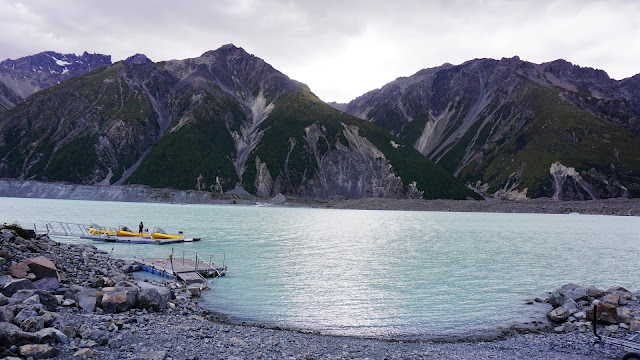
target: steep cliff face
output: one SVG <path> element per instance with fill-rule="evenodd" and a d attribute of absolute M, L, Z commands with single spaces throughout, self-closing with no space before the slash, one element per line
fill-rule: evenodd
<path fill-rule="evenodd" d="M 84 74 L 97 67 L 111 64 L 111 55 L 89 54 L 85 52 L 80 56 L 73 54 L 64 54 L 48 51 L 14 60 L 8 59 L 0 63 L 0 99 L 0 104 L 4 103 L 3 107 L 10 108 L 14 106 L 20 101 L 38 91 L 60 83 L 67 79 Z M 4 93 L 2 86 L 11 90 L 15 98 L 8 103 L 1 101 Z"/>
<path fill-rule="evenodd" d="M 575 66 L 562 60 L 539 65 L 512 58 L 499 60 L 484 59 L 472 60 L 458 66 L 446 64 L 440 67 L 422 70 L 409 78 L 400 78 L 347 104 L 346 112 L 380 125 L 410 143 L 419 151 L 445 168 L 459 178 L 487 194 L 509 198 L 548 197 L 584 199 L 640 195 L 640 164 L 640 138 L 636 135 L 640 113 L 638 106 L 638 77 L 618 81 L 610 79 L 604 71 Z M 561 191 L 557 193 L 550 167 L 557 162 L 574 169 L 594 191 Z"/>
<path fill-rule="evenodd" d="M 18 95 L 11 89 L 4 84 L 0 82 L 0 113 L 4 112 L 14 107 L 19 102 L 23 99 Z"/>
<path fill-rule="evenodd" d="M 197 58 L 154 63 L 138 58 L 102 67 L 35 94 L 5 113 L 0 123 L 0 176 L 25 180 L 64 181 L 83 184 L 143 184 L 160 188 L 193 189 L 220 192 L 245 190 L 266 197 L 281 193 L 293 195 L 323 197 L 334 195 L 388 197 L 465 198 L 477 196 L 455 179 L 402 141 L 374 125 L 337 111 L 322 102 L 304 85 L 290 79 L 262 60 L 231 44 Z"/>
<path fill-rule="evenodd" d="M 131 70 L 127 65 L 120 64 L 110 67 L 100 67 L 83 78 L 75 78 L 47 90 L 35 94 L 6 113 L 6 119 L 0 123 L 0 172 L 2 176 L 22 179 L 35 178 L 47 181 L 58 180 L 81 183 L 109 183 L 118 178 L 155 142 L 159 132 L 158 116 L 142 90 L 142 85 L 131 76 Z"/>

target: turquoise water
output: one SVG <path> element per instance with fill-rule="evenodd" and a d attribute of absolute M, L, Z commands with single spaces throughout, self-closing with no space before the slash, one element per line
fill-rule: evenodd
<path fill-rule="evenodd" d="M 640 218 L 603 216 L 381 211 L 313 209 L 241 206 L 187 205 L 0 198 L 0 221 L 28 225 L 38 220 L 50 220 L 111 226 L 126 225 L 133 228 L 142 220 L 148 228 L 159 226 L 170 232 L 183 231 L 189 236 L 203 237 L 201 242 L 160 246 L 154 245 L 110 244 L 81 240 L 64 241 L 89 243 L 124 258 L 168 255 L 173 250 L 178 258 L 183 250 L 214 254 L 213 261 L 220 264 L 224 259 L 229 269 L 226 277 L 214 281 L 210 291 L 204 292 L 206 306 L 235 320 L 346 335 L 392 337 L 425 337 L 435 335 L 463 335 L 510 324 L 532 314 L 536 309 L 524 301 L 569 282 L 605 288 L 616 285 L 634 290 L 639 288 L 638 263 L 640 256 Z"/>

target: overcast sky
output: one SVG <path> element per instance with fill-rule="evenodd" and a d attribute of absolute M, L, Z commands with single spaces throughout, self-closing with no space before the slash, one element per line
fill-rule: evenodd
<path fill-rule="evenodd" d="M 640 73 L 640 0 L 512 0 L 508 1 L 482 0 L 353 0 L 267 0 L 139 1 L 135 0 L 87 1 L 58 0 L 26 1 L 0 0 L 0 59 L 13 59 L 47 50 L 80 54 L 85 51 L 112 55 L 113 62 L 142 52 L 155 61 L 196 57 L 223 44 L 232 43 L 263 59 L 285 74 L 308 85 L 323 100 L 345 102 L 401 76 L 408 76 L 423 68 L 438 66 L 446 62 L 458 64 L 470 59 L 487 57 L 496 59 L 518 55 L 521 59 L 537 63 L 563 58 L 575 64 L 603 69 L 613 78 L 620 79 Z"/>

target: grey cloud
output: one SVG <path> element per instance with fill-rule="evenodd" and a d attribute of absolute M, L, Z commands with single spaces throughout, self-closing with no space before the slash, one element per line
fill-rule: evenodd
<path fill-rule="evenodd" d="M 156 61 L 194 57 L 226 43 L 233 43 L 264 59 L 286 74 L 306 83 L 324 99 L 345 101 L 361 94 L 363 86 L 380 86 L 396 77 L 409 75 L 422 68 L 440 65 L 445 62 L 458 63 L 477 57 L 500 57 L 518 55 L 523 59 L 538 62 L 564 58 L 580 65 L 602 68 L 618 79 L 640 72 L 635 68 L 640 61 L 640 29 L 634 25 L 640 16 L 640 3 L 621 0 L 558 0 L 544 1 L 522 0 L 442 0 L 428 1 L 410 0 L 388 1 L 340 0 L 310 1 L 275 0 L 161 1 L 116 1 L 105 2 L 58 0 L 54 2 L 37 0 L 27 2 L 0 0 L 0 58 L 15 58 L 47 50 L 78 53 L 84 51 L 106 53 L 119 60 L 140 51 Z"/>

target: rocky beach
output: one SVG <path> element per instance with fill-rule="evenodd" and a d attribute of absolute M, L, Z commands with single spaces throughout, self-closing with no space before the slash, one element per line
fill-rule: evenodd
<path fill-rule="evenodd" d="M 254 325 L 228 323 L 224 317 L 198 306 L 199 289 L 168 281 L 138 281 L 130 274 L 137 268 L 131 262 L 113 258 L 92 246 L 58 243 L 44 236 L 34 237 L 17 227 L 0 229 L 0 355 L 7 359 L 28 358 L 171 359 L 449 359 L 453 358 L 544 359 L 616 359 L 624 353 L 620 348 L 597 341 L 591 331 L 591 311 L 594 300 L 599 301 L 598 318 L 602 324 L 600 334 L 624 338 L 640 325 L 640 293 L 621 288 L 602 290 L 568 284 L 545 295 L 531 299 L 529 305 L 539 307 L 539 318 L 526 320 L 507 329 L 499 329 L 472 337 L 429 339 L 375 339 L 334 336 Z"/>
<path fill-rule="evenodd" d="M 498 199 L 489 199 L 481 201 L 475 200 L 432 200 L 376 198 L 350 199 L 335 197 L 325 200 L 294 198 L 288 197 L 283 202 L 274 201 L 275 204 L 282 204 L 283 206 L 343 209 L 419 211 L 465 212 L 514 213 L 549 214 L 581 214 L 627 216 L 640 216 L 640 199 L 617 198 L 581 201 L 556 201 L 546 198 L 528 199 L 519 201 Z"/>

